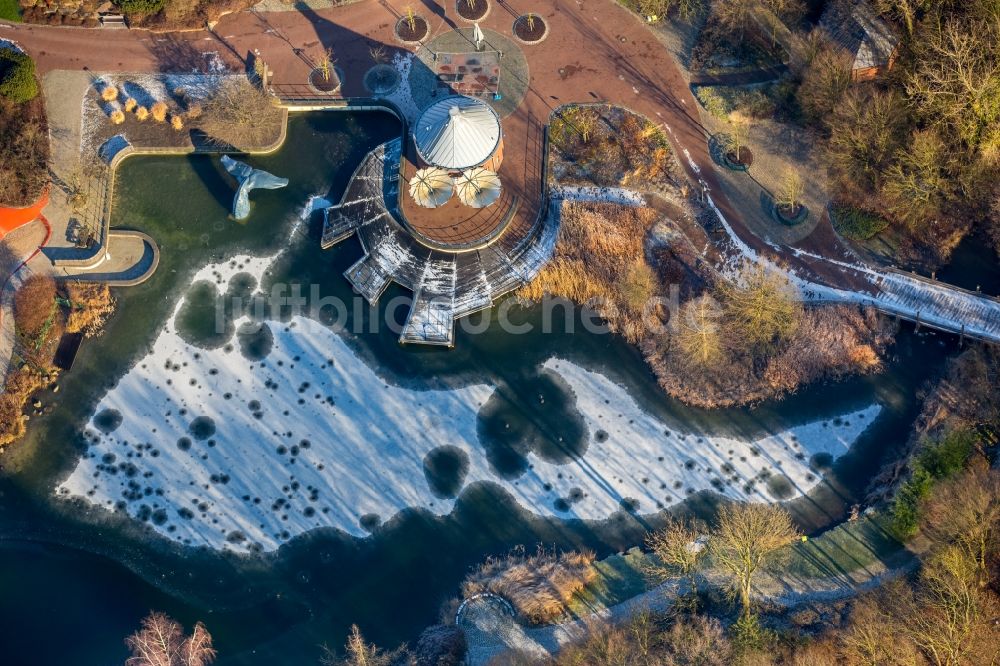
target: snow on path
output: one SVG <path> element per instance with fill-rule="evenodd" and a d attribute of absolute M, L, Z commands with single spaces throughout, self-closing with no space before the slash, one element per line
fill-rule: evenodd
<path fill-rule="evenodd" d="M 589 447 L 582 457 L 560 466 L 530 455 L 531 468 L 517 480 L 500 479 L 489 467 L 477 430 L 479 410 L 495 391 L 492 385 L 479 384 L 453 390 L 424 390 L 388 385 L 339 336 L 312 319 L 296 318 L 287 323 L 268 322 L 274 345 L 264 361 L 249 360 L 241 354 L 239 341 L 211 351 L 190 345 L 176 331 L 182 301 L 151 349 L 100 401 L 86 427 L 92 444 L 56 492 L 146 520 L 160 534 L 183 543 L 237 551 L 274 550 L 289 539 L 313 529 L 331 527 L 359 537 L 408 506 L 446 515 L 455 500 L 434 496 L 424 474 L 424 456 L 444 444 L 462 450 L 469 462 L 465 484 L 486 480 L 500 485 L 527 509 L 538 514 L 602 520 L 621 508 L 623 498 L 631 498 L 638 513 L 652 513 L 696 491 L 716 489 L 733 498 L 766 501 L 804 494 L 821 480 L 808 464 L 815 454 L 842 455 L 881 412 L 878 404 L 828 421 L 808 423 L 752 441 L 695 434 L 645 413 L 624 388 L 603 375 L 554 357 L 545 362 L 543 371 L 558 374 L 570 386 L 588 429 Z M 275 258 L 243 256 L 201 268 L 192 281 L 211 281 L 223 292 L 236 275 L 248 272 L 259 280 Z M 555 500 L 571 496 L 579 498 L 561 512 Z M 768 484 L 784 478 L 780 493 Z"/>
<path fill-rule="evenodd" d="M 798 257 L 807 257 L 859 275 L 872 285 L 874 293 L 863 293 L 835 288 L 801 277 L 795 270 L 784 267 L 757 252 L 739 237 L 705 188 L 706 202 L 718 218 L 737 253 L 730 256 L 723 269 L 730 277 L 738 279 L 739 266 L 744 260 L 763 265 L 786 276 L 790 284 L 797 288 L 802 299 L 809 301 L 866 304 L 884 312 L 956 333 L 962 333 L 1000 344 L 1000 300 L 969 292 L 945 283 L 933 283 L 893 271 L 880 270 L 860 263 L 846 262 L 791 247 L 782 248 L 769 244 L 777 251 L 786 250 Z M 607 188 L 561 186 L 553 188 L 553 196 L 570 201 L 597 201 L 639 206 L 646 205 L 645 197 L 639 192 L 623 188 Z M 700 176 L 701 170 L 685 148 L 684 154 L 693 172 Z"/>

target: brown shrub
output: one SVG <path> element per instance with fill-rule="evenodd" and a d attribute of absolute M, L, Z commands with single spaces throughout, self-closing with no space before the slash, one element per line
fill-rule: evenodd
<path fill-rule="evenodd" d="M 597 572 L 593 566 L 594 554 L 588 551 L 564 553 L 558 556 L 540 550 L 533 556 L 510 555 L 504 558 L 490 558 L 466 579 L 462 585 L 463 596 L 467 598 L 480 593 L 489 592 L 506 598 L 525 620 L 533 624 L 543 624 L 551 622 L 562 616 L 570 599 L 596 578 Z"/>
<path fill-rule="evenodd" d="M 687 665 L 710 666 L 728 666 L 734 663 L 751 664 L 745 657 L 737 660 L 732 646 L 718 620 L 697 615 L 679 617 L 665 626 L 663 621 L 645 613 L 638 613 L 621 625 L 592 624 L 582 639 L 563 648 L 554 661 L 557 666 L 605 665 L 626 666 L 647 666 L 651 665 L 676 666 Z"/>
<path fill-rule="evenodd" d="M 202 104 L 195 102 L 188 104 L 186 114 L 188 119 L 193 120 L 199 118 L 202 114 Z"/>
<path fill-rule="evenodd" d="M 35 275 L 28 278 L 19 288 L 15 294 L 14 305 L 15 326 L 20 334 L 26 338 L 33 339 L 40 335 L 55 315 L 56 309 L 55 297 L 56 293 L 55 281 L 50 277 L 42 275 Z"/>
<path fill-rule="evenodd" d="M 24 435 L 26 418 L 22 413 L 26 404 L 32 395 L 46 386 L 52 381 L 56 373 L 55 369 L 35 370 L 28 366 L 17 369 L 12 369 L 8 374 L 4 389 L 0 394 L 0 446 L 4 446 L 14 442 Z"/>
<path fill-rule="evenodd" d="M 115 301 L 107 284 L 87 282 L 70 282 L 65 285 L 66 296 L 71 304 L 66 329 L 69 333 L 82 332 L 87 337 L 94 337 L 100 333 L 106 321 L 115 310 Z"/>
<path fill-rule="evenodd" d="M 174 130 L 178 131 L 182 130 L 184 126 L 184 122 L 182 117 L 178 115 L 172 115 L 170 123 Z"/>
<path fill-rule="evenodd" d="M 799 386 L 826 377 L 837 377 L 849 374 L 877 372 L 881 367 L 881 354 L 892 339 L 893 329 L 889 320 L 870 310 L 847 306 L 819 306 L 805 309 L 797 328 L 783 345 L 760 354 L 742 351 L 730 340 L 726 353 L 711 366 L 711 371 L 691 372 L 684 354 L 678 352 L 672 339 L 646 338 L 640 346 L 660 385 L 670 395 L 693 405 L 710 408 L 754 403 L 793 391 Z"/>
<path fill-rule="evenodd" d="M 21 104 L 0 95 L 0 201 L 2 205 L 25 206 L 34 203 L 50 181 L 47 168 L 49 153 L 49 139 L 43 95 Z"/>

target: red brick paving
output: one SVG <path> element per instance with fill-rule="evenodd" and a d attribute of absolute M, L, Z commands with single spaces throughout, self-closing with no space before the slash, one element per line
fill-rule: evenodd
<path fill-rule="evenodd" d="M 531 86 L 518 110 L 504 121 L 505 140 L 504 183 L 525 202 L 519 216 L 537 214 L 541 166 L 541 128 L 556 107 L 571 102 L 608 101 L 624 105 L 668 126 L 681 163 L 695 182 L 702 180 L 736 233 L 749 245 L 762 253 L 775 254 L 774 250 L 750 232 L 742 222 L 738 210 L 721 194 L 707 147 L 707 132 L 700 122 L 697 104 L 671 57 L 639 18 L 610 0 L 493 0 L 493 9 L 482 25 L 510 37 L 515 17 L 530 10 L 544 17 L 551 30 L 543 43 L 522 46 L 529 63 Z M 143 32 L 27 26 L 0 28 L 0 36 L 17 40 L 36 58 L 40 72 L 58 68 L 130 71 L 187 68 L 206 52 L 214 52 L 233 65 L 257 49 L 274 72 L 274 83 L 304 84 L 315 59 L 329 46 L 346 78 L 343 91 L 346 96 L 363 95 L 362 76 L 372 64 L 368 47 L 384 42 L 390 51 L 416 48 L 397 43 L 392 30 L 399 11 L 374 0 L 318 11 L 230 14 L 220 21 L 212 34 L 202 31 L 165 35 Z M 424 1 L 421 12 L 430 19 L 432 36 L 466 23 L 458 19 L 452 0 Z M 823 263 L 781 253 L 782 261 L 832 284 L 847 287 L 844 274 Z M 822 224 L 800 246 L 819 253 L 842 252 L 834 234 Z M 523 227 L 520 220 L 508 233 Z"/>

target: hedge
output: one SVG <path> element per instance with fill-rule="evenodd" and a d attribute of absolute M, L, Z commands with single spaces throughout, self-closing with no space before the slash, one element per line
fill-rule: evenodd
<path fill-rule="evenodd" d="M 27 54 L 8 49 L 0 49 L 0 95 L 18 103 L 24 103 L 37 96 L 38 90 L 35 78 L 35 64 Z"/>

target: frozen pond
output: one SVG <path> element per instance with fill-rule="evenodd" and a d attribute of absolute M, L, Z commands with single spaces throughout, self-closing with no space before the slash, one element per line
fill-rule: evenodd
<path fill-rule="evenodd" d="M 652 514 L 699 491 L 714 490 L 737 500 L 780 501 L 804 494 L 821 481 L 821 469 L 843 454 L 881 412 L 878 405 L 750 439 L 703 435 L 680 423 L 667 423 L 644 411 L 622 386 L 602 374 L 554 356 L 543 362 L 537 395 L 521 397 L 562 424 L 549 440 L 534 433 L 534 426 L 507 419 L 497 387 L 483 382 L 445 391 L 389 385 L 334 332 L 317 321 L 300 315 L 288 321 L 235 319 L 230 334 L 208 349 L 187 342 L 178 321 L 188 304 L 183 298 L 149 353 L 101 399 L 86 429 L 90 447 L 58 491 L 149 522 L 157 532 L 182 543 L 243 551 L 269 551 L 310 530 L 327 526 L 361 537 L 403 509 L 420 507 L 437 514 L 448 514 L 463 486 L 478 481 L 496 482 L 533 514 L 601 520 L 621 510 Z M 250 294 L 263 280 L 273 259 L 241 256 L 198 270 L 191 283 L 224 294 L 239 288 Z"/>

